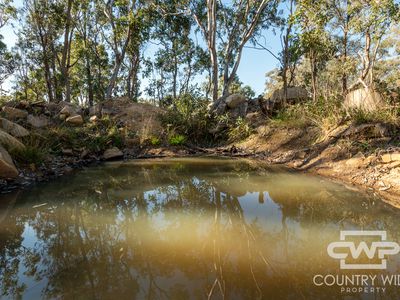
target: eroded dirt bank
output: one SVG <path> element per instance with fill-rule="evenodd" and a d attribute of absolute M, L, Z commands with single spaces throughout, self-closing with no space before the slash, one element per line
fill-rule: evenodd
<path fill-rule="evenodd" d="M 283 164 L 298 171 L 309 172 L 339 180 L 344 183 L 353 185 L 377 194 L 386 201 L 396 207 L 400 207 L 400 147 L 398 147 L 399 137 L 397 129 L 380 123 L 374 124 L 363 124 L 359 125 L 349 124 L 340 126 L 321 136 L 321 130 L 315 126 L 309 126 L 302 128 L 260 126 L 255 134 L 245 141 L 236 145 L 236 152 L 240 155 L 247 155 L 267 161 L 272 164 Z"/>

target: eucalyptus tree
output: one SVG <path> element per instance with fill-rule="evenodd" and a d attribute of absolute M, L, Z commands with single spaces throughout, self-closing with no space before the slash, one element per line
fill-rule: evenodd
<path fill-rule="evenodd" d="M 15 61 L 11 53 L 7 50 L 7 45 L 2 41 L 4 36 L 0 35 L 0 87 L 5 80 L 11 75 L 15 67 Z M 4 27 L 16 14 L 15 6 L 12 6 L 12 0 L 3 0 L 0 4 L 0 28 Z"/>
<path fill-rule="evenodd" d="M 331 0 L 329 4 L 331 15 L 330 28 L 338 43 L 337 51 L 338 50 L 339 65 L 341 74 L 342 95 L 345 97 L 348 91 L 348 81 L 349 76 L 352 72 L 352 63 L 355 48 L 352 39 L 352 24 L 356 16 L 352 8 L 351 0 Z"/>
<path fill-rule="evenodd" d="M 172 13 L 179 4 L 180 1 L 172 0 L 164 0 L 159 2 L 154 15 L 154 22 L 151 37 L 152 43 L 155 44 L 157 49 L 154 55 L 154 59 L 150 64 L 152 71 L 154 77 L 151 84 L 158 87 L 160 96 L 171 96 L 173 100 L 179 98 L 181 95 L 189 93 L 193 87 L 192 80 L 195 76 L 207 69 L 208 63 L 204 63 L 204 59 L 206 55 L 201 47 L 195 43 L 193 34 L 194 22 L 190 15 L 182 13 Z"/>
<path fill-rule="evenodd" d="M 13 73 L 15 66 L 16 63 L 12 54 L 7 48 L 6 44 L 2 42 L 2 37 L 0 34 L 0 87 L 8 77 Z"/>
<path fill-rule="evenodd" d="M 66 1 L 61 1 L 60 5 L 60 9 L 62 13 L 60 17 L 61 26 L 63 31 L 63 34 L 61 46 L 61 58 L 57 56 L 60 69 L 60 77 L 61 85 L 63 89 L 65 97 L 64 100 L 70 103 L 71 99 L 70 68 L 78 61 L 71 62 L 71 53 L 72 45 L 74 37 L 74 31 L 76 28 L 76 21 L 80 13 L 79 6 L 79 1 L 73 0 L 68 0 Z"/>
<path fill-rule="evenodd" d="M 276 20 L 278 1 L 274 0 L 250 1 L 252 0 L 237 0 L 230 3 L 214 0 L 208 0 L 206 1 L 189 1 L 188 8 L 204 38 L 206 43 L 210 58 L 212 89 L 212 97 L 214 101 L 218 98 L 218 91 L 219 65 L 222 71 L 223 81 L 223 95 L 228 94 L 230 85 L 234 82 L 241 59 L 244 46 L 250 41 L 254 41 L 263 29 L 268 27 Z"/>
<path fill-rule="evenodd" d="M 279 59 L 281 67 L 280 73 L 282 80 L 283 84 L 284 96 L 285 103 L 287 99 L 287 92 L 288 86 L 292 85 L 295 77 L 295 73 L 297 65 L 303 53 L 296 24 L 295 16 L 296 8 L 296 0 L 286 0 L 288 15 L 284 21 L 284 25 L 282 30 L 281 39 L 282 50 L 279 55 Z"/>
<path fill-rule="evenodd" d="M 56 17 L 60 12 L 50 0 L 25 0 L 24 7 L 26 18 L 26 28 L 24 28 L 25 32 L 31 32 L 37 44 L 40 45 L 39 55 L 40 63 L 43 67 L 44 74 L 47 90 L 48 99 L 51 103 L 60 96 L 59 81 L 59 77 L 57 74 L 56 62 L 57 58 L 56 49 L 56 42 L 59 34 L 58 25 L 55 21 Z"/>
<path fill-rule="evenodd" d="M 316 101 L 318 93 L 318 72 L 322 69 L 324 65 L 332 56 L 334 52 L 334 46 L 332 42 L 331 36 L 326 27 L 330 19 L 328 1 L 306 0 L 299 0 L 297 4 L 295 15 L 300 28 L 300 42 L 306 57 L 309 63 L 309 72 L 311 81 L 313 100 Z"/>
<path fill-rule="evenodd" d="M 0 3 L 0 28 L 4 27 L 10 20 L 16 16 L 16 9 L 12 4 L 13 1 L 11 0 L 2 0 Z"/>
<path fill-rule="evenodd" d="M 120 72 L 122 66 L 127 52 L 134 39 L 140 39 L 142 25 L 145 23 L 146 12 L 148 8 L 147 1 L 133 0 L 96 0 L 96 9 L 101 14 L 99 21 L 101 25 L 103 38 L 112 53 L 112 70 L 109 78 L 109 82 L 106 89 L 105 98 L 110 99 L 116 86 Z"/>
<path fill-rule="evenodd" d="M 102 13 L 97 10 L 96 2 L 92 0 L 82 0 L 80 3 L 80 17 L 77 21 L 77 25 L 74 43 L 74 55 L 80 58 L 74 68 L 74 72 L 78 75 L 73 77 L 75 87 L 81 92 L 84 91 L 85 93 L 84 97 L 91 107 L 97 101 L 103 100 L 108 82 L 110 69 L 106 42 L 103 37 L 102 24 L 99 19 L 102 17 Z"/>
<path fill-rule="evenodd" d="M 352 26 L 354 34 L 360 37 L 361 43 L 363 49 L 357 53 L 359 57 L 360 64 L 359 71 L 359 75 L 356 81 L 351 85 L 350 89 L 361 83 L 366 89 L 374 84 L 374 76 L 373 72 L 377 57 L 378 51 L 381 46 L 382 39 L 388 31 L 388 29 L 393 22 L 399 20 L 399 4 L 393 0 L 372 1 L 366 0 L 357 0 L 351 2 L 351 8 L 352 12 L 355 16 L 353 19 Z"/>

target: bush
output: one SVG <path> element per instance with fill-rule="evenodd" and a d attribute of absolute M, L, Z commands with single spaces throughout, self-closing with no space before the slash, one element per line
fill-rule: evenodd
<path fill-rule="evenodd" d="M 45 157 L 48 153 L 49 149 L 49 141 L 43 135 L 32 133 L 28 136 L 23 138 L 22 141 L 25 146 L 23 149 L 12 149 L 9 154 L 18 162 L 24 164 L 32 164 L 39 165 L 44 161 Z"/>
<path fill-rule="evenodd" d="M 213 126 L 214 121 L 208 113 L 208 100 L 201 98 L 195 95 L 186 94 L 175 100 L 166 113 L 161 116 L 161 121 L 166 129 L 166 135 L 171 136 L 175 134 L 180 134 L 186 136 L 188 140 L 194 143 L 211 145 L 213 142 L 213 135 L 209 133 L 209 129 Z"/>
<path fill-rule="evenodd" d="M 253 130 L 250 126 L 244 119 L 240 118 L 237 118 L 232 125 L 228 127 L 228 141 L 231 142 L 240 141 L 245 139 L 250 136 L 253 132 Z"/>
<path fill-rule="evenodd" d="M 21 163 L 24 164 L 33 164 L 38 165 L 43 162 L 46 152 L 42 149 L 35 146 L 27 145 L 22 149 L 14 149 L 11 151 L 11 155 L 16 161 Z"/>
<path fill-rule="evenodd" d="M 152 136 L 150 139 L 150 144 L 154 146 L 157 146 L 161 144 L 161 142 L 159 138 L 157 137 Z"/>
<path fill-rule="evenodd" d="M 400 122 L 399 121 L 400 114 L 398 110 L 392 107 L 388 107 L 390 108 L 386 108 L 372 112 L 366 112 L 361 110 L 357 110 L 350 112 L 350 116 L 353 121 L 357 124 L 370 123 L 374 123 L 379 122 L 392 124 L 398 126 Z"/>
<path fill-rule="evenodd" d="M 183 145 L 185 143 L 186 139 L 186 137 L 182 135 L 178 135 L 180 134 L 172 136 L 169 139 L 169 144 L 173 146 Z"/>
<path fill-rule="evenodd" d="M 342 120 L 345 115 L 340 100 L 336 98 L 327 99 L 320 97 L 317 102 L 310 101 L 299 103 L 282 108 L 272 119 L 272 123 L 279 126 L 300 127 L 305 127 L 311 125 L 319 126 L 323 131 L 327 131 L 338 124 Z"/>

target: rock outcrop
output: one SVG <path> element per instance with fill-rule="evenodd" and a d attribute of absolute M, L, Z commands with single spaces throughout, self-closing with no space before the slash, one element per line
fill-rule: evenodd
<path fill-rule="evenodd" d="M 247 112 L 248 102 L 247 98 L 242 95 L 238 94 L 231 94 L 233 95 L 225 96 L 221 97 L 218 99 L 211 105 L 210 110 L 213 114 L 217 115 L 221 115 L 225 113 L 228 113 L 230 117 L 234 118 L 245 117 Z"/>
<path fill-rule="evenodd" d="M 347 112 L 354 110 L 360 110 L 368 112 L 372 112 L 384 107 L 384 102 L 382 97 L 380 93 L 371 89 L 362 88 L 349 92 L 346 97 L 343 104 Z"/>
<path fill-rule="evenodd" d="M 287 103 L 292 104 L 308 99 L 309 97 L 307 90 L 301 87 L 288 87 L 287 90 L 287 98 L 286 96 Z M 270 101 L 275 102 L 283 102 L 285 98 L 285 93 L 283 88 L 276 90 L 271 94 Z"/>
<path fill-rule="evenodd" d="M 5 179 L 14 179 L 19 176 L 17 175 L 19 174 L 17 169 L 14 164 L 12 159 L 8 152 L 1 146 L 0 147 L 0 178 Z"/>
<path fill-rule="evenodd" d="M 226 97 L 225 102 L 228 108 L 232 109 L 236 108 L 240 105 L 241 105 L 246 102 L 247 102 L 247 98 L 244 96 L 240 94 L 233 94 Z"/>

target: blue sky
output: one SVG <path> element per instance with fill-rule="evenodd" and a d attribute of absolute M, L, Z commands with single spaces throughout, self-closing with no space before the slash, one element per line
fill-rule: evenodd
<path fill-rule="evenodd" d="M 256 95 L 260 94 L 264 92 L 265 78 L 265 74 L 278 66 L 277 60 L 265 50 L 258 50 L 249 48 L 245 48 L 242 56 L 241 63 L 238 70 L 238 75 L 240 79 L 245 85 L 249 85 L 256 93 Z M 278 54 L 281 46 L 279 33 L 275 36 L 270 29 L 263 32 L 263 38 L 259 41 L 274 53 Z M 15 44 L 16 37 L 14 31 L 16 30 L 9 26 L 0 29 L 0 34 L 4 37 L 3 41 L 7 44 L 9 48 Z M 10 82 L 8 82 L 2 86 L 4 89 L 9 90 L 11 86 Z M 15 0 L 14 2 L 17 6 L 21 6 L 22 0 Z M 145 57 L 154 51 L 149 47 L 148 48 L 149 54 L 145 53 Z M 246 46 L 251 46 L 250 44 Z"/>

